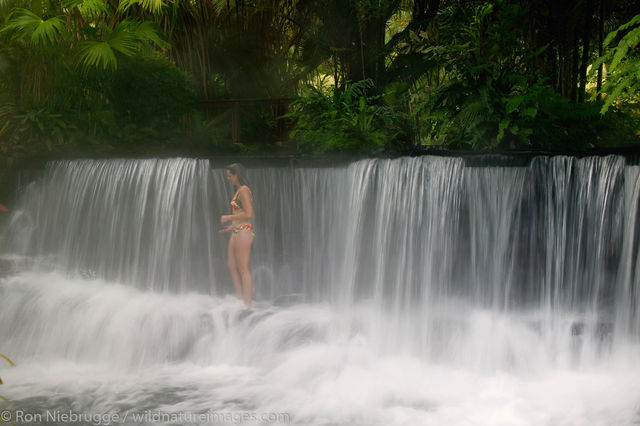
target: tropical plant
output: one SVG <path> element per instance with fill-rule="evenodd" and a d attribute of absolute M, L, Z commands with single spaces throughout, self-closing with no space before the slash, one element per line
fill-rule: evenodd
<path fill-rule="evenodd" d="M 375 151 L 382 148 L 394 139 L 399 131 L 394 124 L 394 110 L 380 102 L 380 96 L 366 97 L 366 91 L 374 85 L 370 79 L 348 84 L 342 88 L 333 88 L 326 92 L 320 87 L 308 86 L 309 93 L 295 101 L 292 107 L 294 111 L 286 116 L 298 121 L 292 133 L 302 151 L 317 153 L 336 151 L 359 152 Z"/>
<path fill-rule="evenodd" d="M 350 2 L 335 0 L 213 0 L 209 1 L 141 0 L 0 0 L 0 173 L 6 173 L 7 165 L 28 157 L 73 149 L 89 154 L 114 150 L 123 155 L 130 153 L 185 152 L 196 146 L 199 153 L 213 152 L 231 137 L 204 108 L 197 112 L 195 99 L 229 98 L 300 97 L 289 116 L 298 120 L 293 133 L 305 151 L 407 149 L 413 144 L 443 144 L 475 149 L 498 148 L 544 148 L 591 143 L 587 132 L 593 132 L 596 144 L 617 132 L 608 130 L 614 116 L 629 131 L 634 121 L 628 119 L 638 99 L 638 29 L 637 4 L 630 0 L 585 0 L 513 2 L 506 0 L 361 0 Z M 238 122 L 246 139 L 267 142 L 264 129 L 275 127 L 273 111 L 250 107 Z M 587 65 L 602 47 L 600 62 L 610 71 L 601 94 L 606 95 L 604 104 L 589 98 Z M 323 78 L 334 87 L 310 89 L 306 83 Z M 605 68 L 596 64 L 598 79 L 600 83 Z M 610 113 L 599 117 L 592 112 L 599 108 Z M 605 41 L 604 32 L 617 29 Z"/>
<path fill-rule="evenodd" d="M 170 2 L 155 19 L 165 32 L 173 47 L 170 52 L 171 57 L 179 67 L 193 76 L 199 96 L 204 99 L 227 97 L 247 97 L 286 96 L 295 93 L 298 83 L 309 71 L 297 66 L 301 53 L 300 43 L 302 31 L 309 23 L 310 17 L 299 11 L 300 0 L 259 0 L 250 2 L 231 0 L 211 0 L 213 1 Z"/>
<path fill-rule="evenodd" d="M 50 105 L 62 104 L 67 93 L 58 86 L 57 74 L 61 73 L 68 78 L 77 77 L 77 72 L 93 70 L 114 71 L 122 58 L 153 54 L 148 48 L 164 49 L 168 47 L 160 31 L 153 22 L 127 18 L 127 8 L 113 6 L 105 0 L 68 0 L 61 2 L 16 2 L 6 14 L 6 22 L 0 29 L 0 36 L 6 45 L 2 52 L 11 90 L 12 101 L 17 104 L 45 102 Z"/>
<path fill-rule="evenodd" d="M 600 93 L 606 95 L 601 110 L 602 114 L 606 113 L 614 102 L 624 97 L 628 101 L 637 102 L 637 95 L 640 91 L 640 13 L 607 35 L 603 47 L 607 47 L 617 40 L 617 44 L 593 63 L 592 70 L 598 69 L 603 64 L 607 64 L 607 80 Z"/>
<path fill-rule="evenodd" d="M 530 123 L 536 117 L 538 110 L 540 85 L 535 85 L 536 90 L 530 91 L 530 82 L 525 73 L 526 59 L 531 55 L 524 46 L 519 46 L 517 32 L 508 27 L 518 20 L 514 17 L 524 12 L 517 6 L 498 1 L 496 5 L 488 3 L 480 4 L 471 15 L 460 6 L 450 6 L 438 18 L 438 32 L 424 32 L 414 35 L 413 47 L 423 54 L 423 60 L 429 69 L 434 68 L 439 74 L 439 80 L 423 88 L 422 106 L 418 109 L 425 121 L 426 139 L 429 144 L 453 143 L 479 148 L 495 148 L 501 145 L 512 146 L 531 145 L 529 138 L 533 132 Z M 504 35 L 512 30 L 509 36 Z"/>
<path fill-rule="evenodd" d="M 441 0 L 416 0 L 412 1 L 390 0 L 363 0 L 348 2 L 337 0 L 308 0 L 300 3 L 299 9 L 302 14 L 314 17 L 302 35 L 302 62 L 307 66 L 333 77 L 333 86 L 340 87 L 348 82 L 370 79 L 374 84 L 367 90 L 372 90 L 377 94 L 383 93 L 387 84 L 403 81 L 410 83 L 424 72 L 412 61 L 411 54 L 400 54 L 399 47 L 408 42 L 412 32 L 418 32 L 427 28 L 437 14 Z"/>
<path fill-rule="evenodd" d="M 530 12 L 529 7 L 502 0 L 491 2 L 481 2 L 472 13 L 458 5 L 445 8 L 439 16 L 436 29 L 415 34 L 409 49 L 415 49 L 423 55 L 422 62 L 426 71 L 421 87 L 414 89 L 415 112 L 426 144 L 439 144 L 476 149 L 540 149 L 585 148 L 598 142 L 595 135 L 611 127 L 611 123 L 598 117 L 598 105 L 590 103 L 573 103 L 555 90 L 548 78 L 539 67 L 539 60 L 546 55 L 547 46 L 534 50 L 526 42 L 528 35 L 519 25 Z"/>
<path fill-rule="evenodd" d="M 75 128 L 64 120 L 61 114 L 54 113 L 46 107 L 40 108 L 31 108 L 23 109 L 10 104 L 0 105 L 0 149 L 7 166 L 10 166 L 15 159 L 44 151 L 51 151 L 55 148 L 72 142 Z"/>
<path fill-rule="evenodd" d="M 0 24 L 0 69 L 6 77 L 0 80 L 0 163 L 5 166 L 38 153 L 48 152 L 90 140 L 94 143 L 102 138 L 104 147 L 109 147 L 108 139 L 122 140 L 133 131 L 140 134 L 153 126 L 149 139 L 166 134 L 167 125 L 178 126 L 182 117 L 193 105 L 193 91 L 188 78 L 171 63 L 159 56 L 169 48 L 162 32 L 150 18 L 158 11 L 159 2 L 147 1 L 66 0 L 61 2 L 34 2 L 14 0 L 0 3 L 0 16 L 4 17 L 4 24 Z"/>

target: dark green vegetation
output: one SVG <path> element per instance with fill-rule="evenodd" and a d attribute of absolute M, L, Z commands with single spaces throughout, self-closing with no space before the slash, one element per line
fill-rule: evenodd
<path fill-rule="evenodd" d="M 67 155 L 199 155 L 286 149 L 301 153 L 407 151 L 429 145 L 468 149 L 568 150 L 638 144 L 638 90 L 640 83 L 640 8 L 635 0 L 506 1 L 432 0 L 253 0 L 70 0 L 56 1 L 0 0 L 0 171 L 27 158 Z M 235 129 L 232 103 L 219 102 L 225 99 L 253 99 L 252 103 L 237 104 Z M 280 98 L 280 104 L 263 101 L 267 98 Z"/>

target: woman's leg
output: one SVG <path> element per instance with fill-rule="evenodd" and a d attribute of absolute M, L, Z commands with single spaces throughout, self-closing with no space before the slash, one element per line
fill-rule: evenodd
<path fill-rule="evenodd" d="M 228 256 L 227 265 L 233 281 L 236 290 L 237 296 L 239 299 L 243 300 L 242 284 L 241 277 L 239 270 L 237 266 L 236 256 L 235 254 L 236 250 L 235 245 L 236 245 L 235 238 L 236 234 L 232 234 L 230 238 L 228 248 Z"/>
<path fill-rule="evenodd" d="M 234 235 L 236 239 L 235 246 L 235 258 L 237 269 L 239 272 L 242 285 L 242 291 L 244 302 L 247 307 L 251 307 L 253 281 L 249 267 L 250 256 L 253 237 L 251 230 L 243 230 Z"/>

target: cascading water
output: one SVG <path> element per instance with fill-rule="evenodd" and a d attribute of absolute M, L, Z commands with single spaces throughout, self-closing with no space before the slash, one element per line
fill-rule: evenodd
<path fill-rule="evenodd" d="M 28 186 L 1 233 L 0 284 L 0 352 L 10 355 L 19 367 L 0 369 L 1 395 L 13 401 L 12 413 L 41 413 L 59 408 L 81 413 L 120 415 L 108 418 L 116 424 L 207 424 L 216 422 L 132 417 L 137 413 L 270 413 L 271 417 L 223 417 L 222 424 L 499 425 L 603 425 L 640 423 L 640 226 L 639 222 L 640 168 L 614 156 L 601 158 L 537 157 L 526 167 L 467 167 L 462 159 L 429 157 L 358 161 L 343 167 L 273 167 L 249 169 L 256 213 L 252 266 L 256 307 L 247 312 L 236 298 L 225 266 L 228 235 L 218 233 L 220 215 L 228 213 L 232 191 L 222 170 L 201 159 L 72 161 L 50 163 L 42 179 Z"/>

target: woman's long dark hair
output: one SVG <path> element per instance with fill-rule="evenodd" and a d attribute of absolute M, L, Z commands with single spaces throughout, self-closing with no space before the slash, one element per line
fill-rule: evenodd
<path fill-rule="evenodd" d="M 239 163 L 232 163 L 234 164 L 227 165 L 226 168 L 230 173 L 238 177 L 238 179 L 240 186 L 244 185 L 249 186 L 249 182 L 246 176 L 246 168 Z"/>

